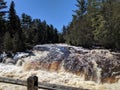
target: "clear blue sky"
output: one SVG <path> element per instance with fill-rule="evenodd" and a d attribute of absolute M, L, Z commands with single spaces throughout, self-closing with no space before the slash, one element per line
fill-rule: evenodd
<path fill-rule="evenodd" d="M 71 11 L 76 9 L 75 3 L 76 5 L 76 0 L 13 0 L 14 1 L 15 3 L 15 8 L 18 15 L 20 16 L 23 12 L 29 15 L 34 18 L 38 18 L 42 20 L 47 20 L 45 21 L 49 24 L 51 24 L 60 31 L 61 31 L 61 30 L 63 26 L 64 25 L 68 25 L 68 24 L 72 19 L 72 17 L 73 11 Z M 8 6 L 9 4 L 12 0 L 10 0 L 4 0 L 8 2 Z"/>

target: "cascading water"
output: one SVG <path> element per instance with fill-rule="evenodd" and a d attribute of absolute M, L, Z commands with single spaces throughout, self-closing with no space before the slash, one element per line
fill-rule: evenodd
<path fill-rule="evenodd" d="M 18 79 L 26 80 L 27 77 L 34 74 L 34 75 L 38 76 L 40 82 L 44 82 L 56 84 L 66 85 L 76 87 L 81 87 L 85 89 L 96 90 L 120 90 L 119 88 L 120 86 L 120 61 L 120 54 L 116 53 L 113 53 L 107 50 L 88 50 L 78 47 L 66 45 L 39 45 L 41 46 L 36 46 L 32 52 L 33 54 L 34 55 L 22 58 L 25 62 L 25 63 L 22 67 L 21 65 L 21 69 L 18 73 L 19 68 L 20 70 L 20 65 L 19 67 L 12 65 L 6 65 L 0 64 L 0 76 L 9 77 L 13 78 Z M 44 48 L 45 46 L 47 49 L 47 50 Z M 24 71 L 27 69 L 29 71 Z M 0 90 L 1 88 L 1 83 L 0 85 Z M 18 63 L 20 59 L 18 59 Z M 7 64 L 6 61 L 5 64 Z"/>
<path fill-rule="evenodd" d="M 96 81 L 98 84 L 101 83 L 101 73 L 102 69 L 98 67 L 98 65 L 95 60 L 92 60 L 93 66 L 94 71 L 96 75 Z"/>

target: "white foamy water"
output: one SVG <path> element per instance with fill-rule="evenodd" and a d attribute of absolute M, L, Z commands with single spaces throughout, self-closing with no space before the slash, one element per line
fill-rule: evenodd
<path fill-rule="evenodd" d="M 40 70 L 34 71 L 36 70 L 26 71 L 25 71 L 21 68 L 23 67 L 19 67 L 12 65 L 8 65 L 0 64 L 0 76 L 12 78 L 17 79 L 26 80 L 29 76 L 34 75 L 38 76 L 39 80 L 39 82 L 45 82 L 55 84 L 57 84 L 69 86 L 78 87 L 87 89 L 96 90 L 120 90 L 120 79 L 118 83 L 110 84 L 99 84 L 92 81 L 84 81 L 84 76 L 79 76 L 64 72 L 58 72 L 60 73 L 55 72 L 51 72 Z M 26 90 L 26 88 L 24 87 L 12 85 L 8 84 L 0 83 L 0 90 Z M 99 77 L 99 73 L 98 74 L 98 79 Z M 99 69 L 97 70 L 99 71 Z"/>
<path fill-rule="evenodd" d="M 100 83 L 101 81 L 101 70 L 103 69 L 99 68 L 98 69 L 98 65 L 95 61 L 94 59 L 92 62 L 94 66 L 93 66 L 96 73 L 96 74 L 97 79 L 96 77 L 97 81 L 96 79 L 97 83 Z"/>

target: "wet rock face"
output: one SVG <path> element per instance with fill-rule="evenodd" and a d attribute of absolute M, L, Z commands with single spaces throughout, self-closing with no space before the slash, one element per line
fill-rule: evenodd
<path fill-rule="evenodd" d="M 45 60 L 46 61 L 52 61 L 50 60 L 54 61 L 58 61 L 63 60 L 63 59 L 68 57 L 70 53 L 71 52 L 67 49 L 69 48 L 64 46 L 50 45 L 45 45 L 44 47 L 43 46 L 39 46 L 37 48 L 37 45 L 34 49 L 41 51 L 41 48 L 42 50 L 43 51 L 43 50 L 45 47 L 48 48 L 44 50 L 45 51 L 49 51 L 48 55 L 45 57 L 41 58 L 41 61 Z M 42 47 L 44 48 L 42 49 L 42 48 Z"/>
<path fill-rule="evenodd" d="M 39 65 L 36 65 L 36 68 L 39 69 L 43 69 L 51 71 L 59 71 L 59 70 L 62 66 L 66 72 L 70 72 L 79 75 L 85 75 L 85 79 L 88 80 L 93 80 L 97 82 L 108 82 L 106 81 L 112 82 L 117 81 L 116 76 L 119 76 L 120 74 L 120 55 L 115 53 L 114 54 L 108 50 L 97 50 L 99 49 L 93 50 L 87 50 L 80 47 L 69 46 L 63 45 L 46 45 L 40 46 L 42 45 L 34 47 L 34 50 L 45 51 L 49 51 L 49 54 L 48 52 L 47 56 L 37 59 L 37 62 L 39 62 Z M 32 64 L 28 64 L 29 68 L 35 68 L 33 64 L 32 66 L 33 62 Z"/>
<path fill-rule="evenodd" d="M 120 54 L 110 52 L 109 50 L 102 50 L 98 49 L 92 50 L 86 50 L 82 48 L 78 47 L 70 46 L 62 46 L 52 45 L 54 46 L 49 46 L 49 52 L 50 52 L 47 56 L 40 59 L 39 60 L 42 66 L 42 67 L 46 66 L 45 69 L 47 66 L 47 70 L 50 70 L 51 67 L 54 67 L 54 70 L 51 71 L 58 71 L 58 69 L 61 69 L 57 67 L 61 67 L 61 64 L 59 63 L 63 62 L 63 68 L 64 68 L 66 72 L 70 72 L 79 75 L 85 75 L 85 79 L 88 80 L 93 80 L 97 82 L 114 82 L 118 80 L 120 78 L 115 78 L 120 75 Z M 41 50 L 40 48 L 39 50 Z"/>
<path fill-rule="evenodd" d="M 87 80 L 91 80 L 90 79 L 95 81 L 98 82 L 105 82 L 109 81 L 110 82 L 114 82 L 118 80 L 120 78 L 115 78 L 120 75 L 120 59 L 117 58 L 120 58 L 120 56 L 116 56 L 111 54 L 113 53 L 106 51 L 96 50 L 96 52 L 95 50 L 93 54 L 93 52 L 91 53 L 92 52 L 83 55 L 83 54 L 81 55 L 80 53 L 79 55 L 73 54 L 68 57 L 67 60 L 64 60 L 64 66 L 65 70 L 73 73 L 77 73 L 80 72 L 78 73 L 83 74 L 85 75 L 85 79 Z M 108 55 L 109 53 L 109 57 Z M 100 53 L 101 52 L 103 53 Z"/>
<path fill-rule="evenodd" d="M 67 45 L 38 45 L 34 47 L 34 50 L 42 51 L 46 51 L 50 52 L 46 55 L 48 56 L 42 57 L 40 58 L 35 61 L 39 62 L 39 65 L 37 62 L 36 68 L 39 69 L 44 69 L 50 71 L 58 71 L 63 67 L 66 72 L 75 73 L 73 74 L 82 75 L 80 74 L 85 75 L 85 79 L 88 80 L 93 80 L 97 82 L 108 82 L 106 81 L 112 82 L 117 81 L 116 76 L 119 76 L 120 74 L 120 55 L 116 53 L 113 53 L 108 50 L 97 50 L 99 49 L 91 50 L 87 50 L 80 47 L 71 46 Z M 33 64 L 35 63 L 31 62 L 31 64 L 28 64 L 29 68 L 35 68 Z"/>
<path fill-rule="evenodd" d="M 108 82 L 112 83 L 118 81 L 120 74 L 120 54 L 118 53 L 108 51 L 110 50 L 99 49 L 89 50 L 79 47 L 72 46 L 63 44 L 51 44 L 45 45 L 38 45 L 34 47 L 32 52 L 33 54 L 34 55 L 23 53 L 21 53 L 15 56 L 18 58 L 19 58 L 16 65 L 20 66 L 23 65 L 23 69 L 26 70 L 30 70 L 32 69 L 37 70 L 39 69 L 51 71 L 55 71 L 60 72 L 58 71 L 64 70 L 64 71 L 79 75 L 83 75 L 85 76 L 85 80 L 92 80 L 98 82 L 98 83 L 103 82 Z M 13 62 L 14 58 L 12 59 L 4 59 L 7 60 L 3 62 L 7 63 L 11 63 L 13 64 L 16 62 Z M 6 58 L 5 54 L 4 53 L 4 58 Z M 43 53 L 45 54 L 42 54 Z"/>
<path fill-rule="evenodd" d="M 60 70 L 62 66 L 62 62 L 65 60 L 67 60 L 67 59 L 71 53 L 78 53 L 78 50 L 80 54 L 81 53 L 85 54 L 87 51 L 86 49 L 86 51 L 80 48 L 70 46 L 66 45 L 56 45 L 50 44 L 52 45 L 38 45 L 33 48 L 33 51 L 39 52 L 37 51 L 44 52 L 46 51 L 49 52 L 46 56 L 39 57 L 35 60 L 30 62 L 32 63 L 31 64 L 34 62 L 38 62 L 39 64 L 39 69 L 43 69 L 53 71 L 59 71 L 59 68 Z M 28 63 L 29 69 L 35 68 L 31 66 L 34 66 L 29 64 L 31 63 L 25 62 Z M 25 67 L 25 69 L 27 65 L 25 64 L 26 65 Z"/>
<path fill-rule="evenodd" d="M 3 62 L 3 63 L 8 64 L 15 64 L 15 61 L 11 58 L 6 58 Z"/>

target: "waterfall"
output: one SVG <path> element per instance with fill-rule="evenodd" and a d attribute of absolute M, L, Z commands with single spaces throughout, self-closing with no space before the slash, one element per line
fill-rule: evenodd
<path fill-rule="evenodd" d="M 101 73 L 102 69 L 98 67 L 98 65 L 94 59 L 93 62 L 92 60 L 94 72 L 96 76 L 96 80 L 98 84 L 99 83 L 101 82 Z M 94 75 L 94 77 L 95 77 L 95 76 Z"/>

